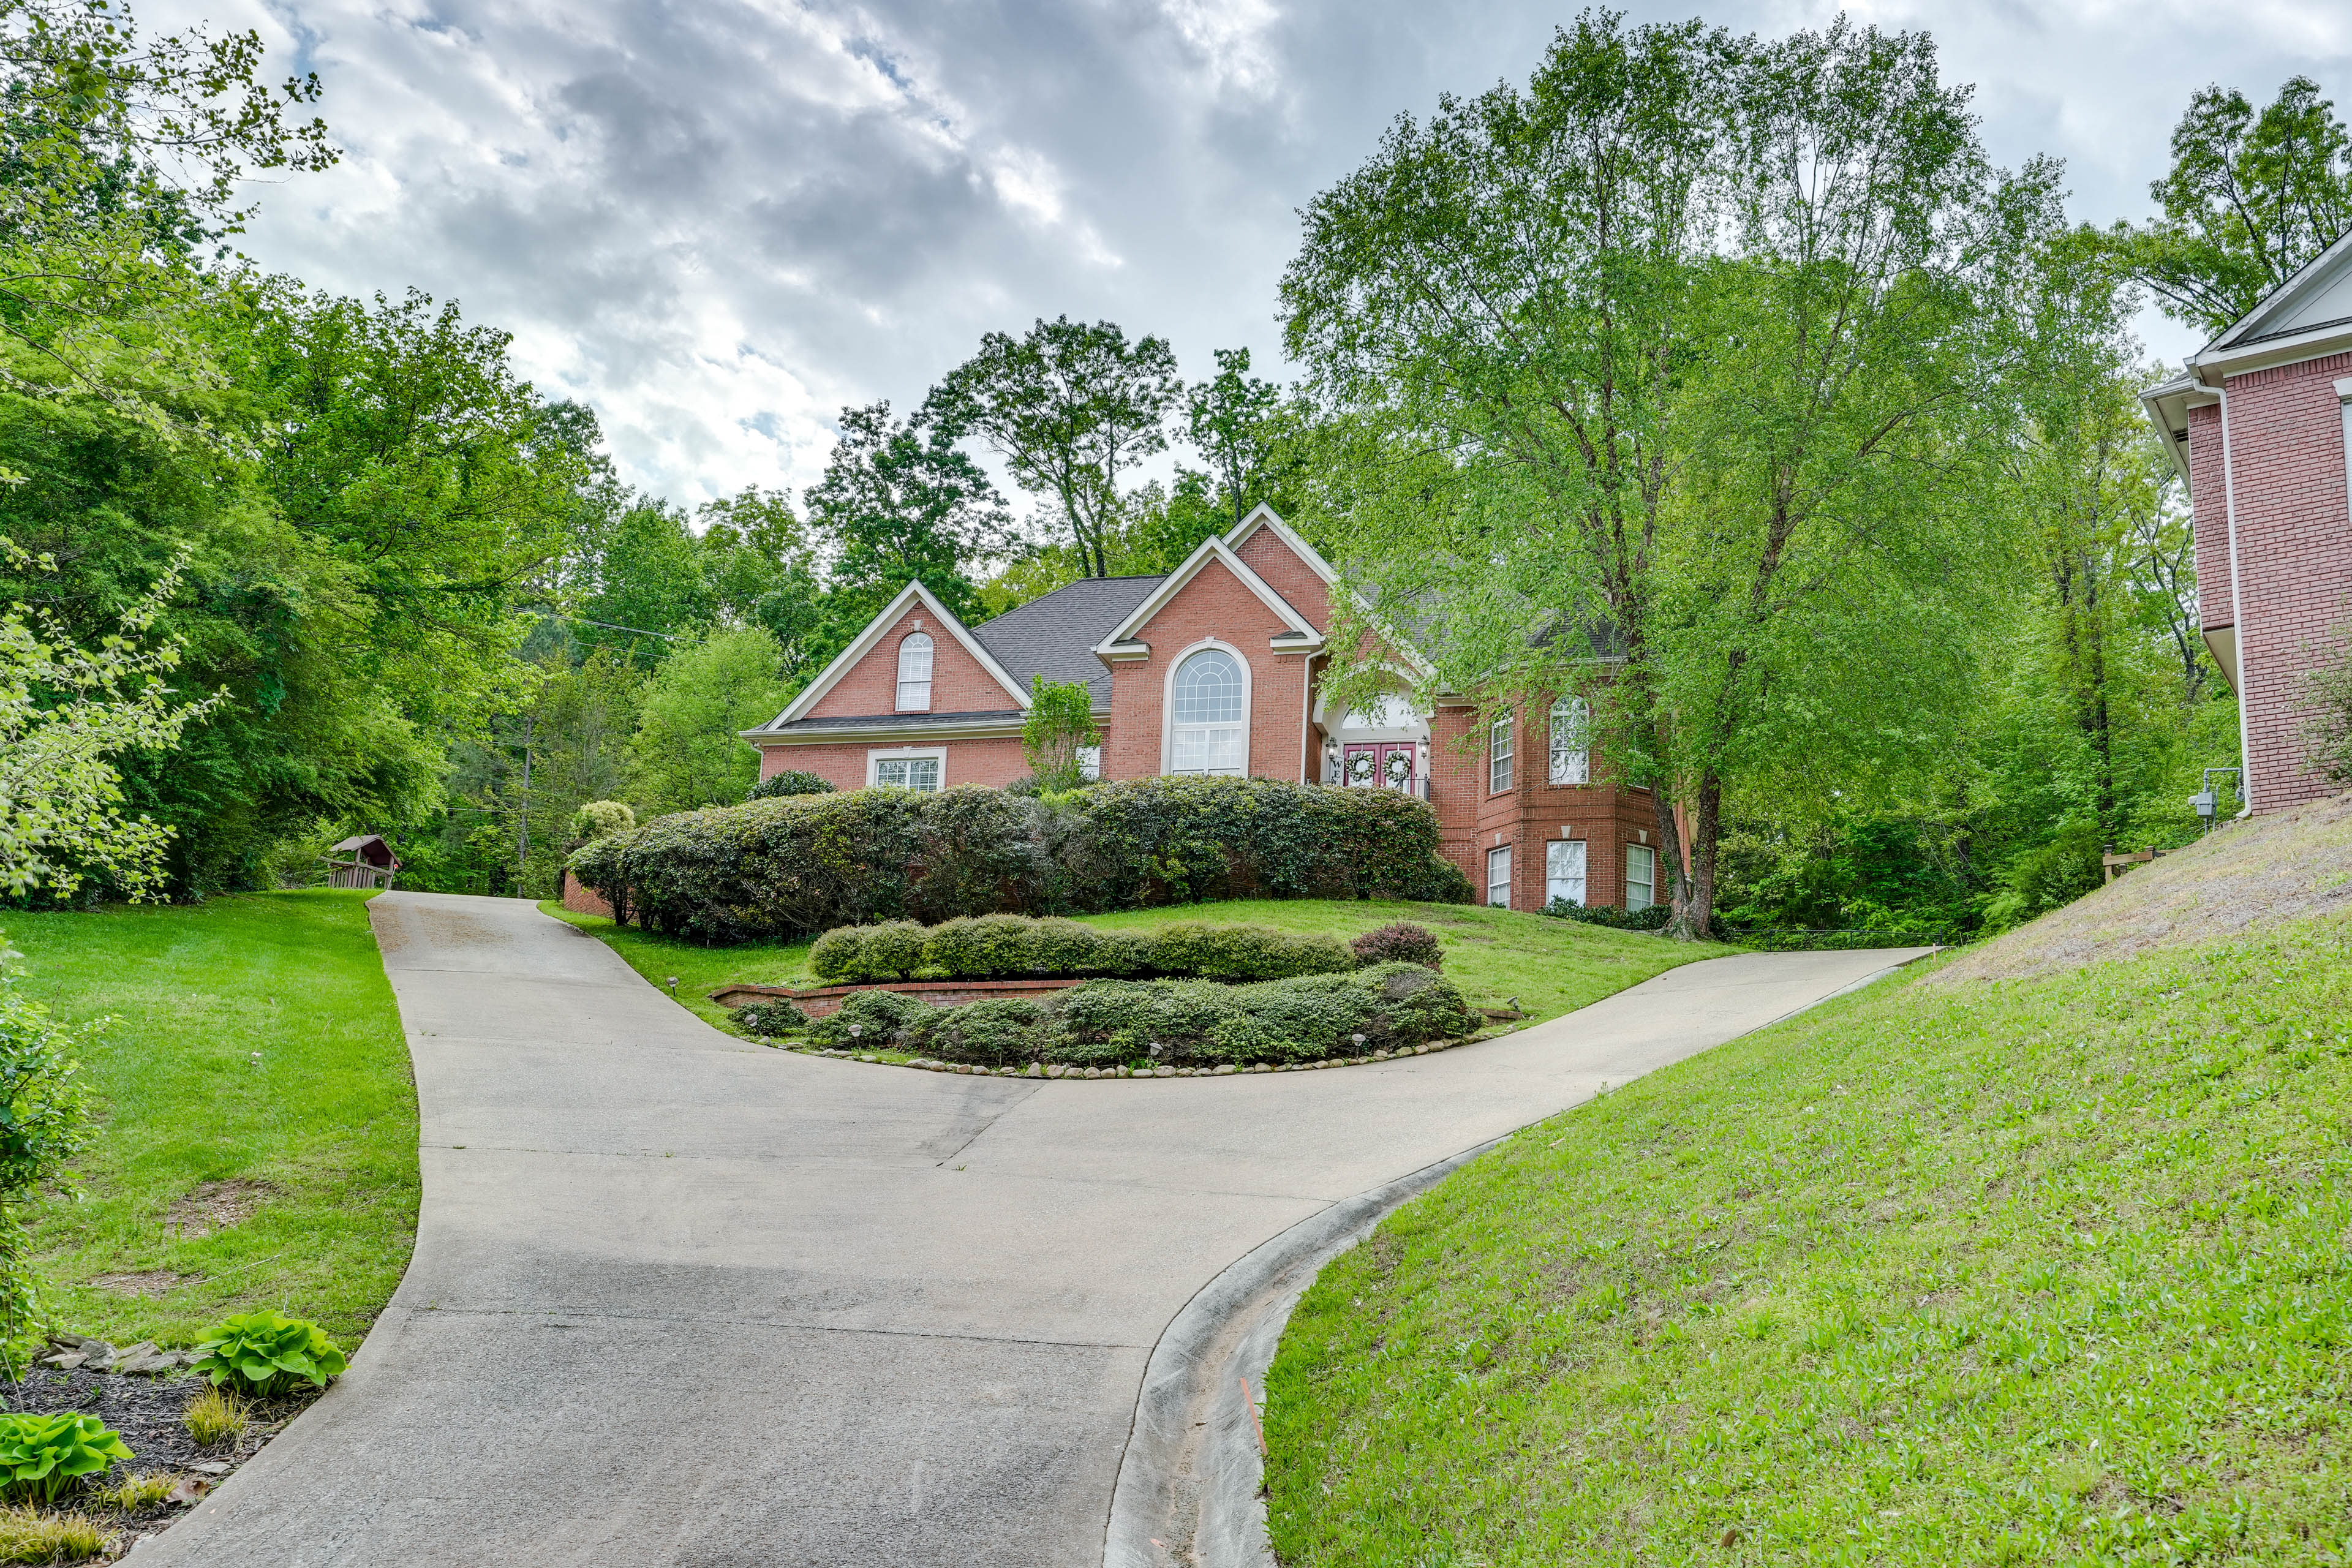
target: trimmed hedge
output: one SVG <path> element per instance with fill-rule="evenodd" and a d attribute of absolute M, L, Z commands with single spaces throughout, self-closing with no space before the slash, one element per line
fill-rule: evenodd
<path fill-rule="evenodd" d="M 860 992 L 806 1032 L 814 1044 L 918 1050 L 944 1060 L 996 1068 L 1046 1061 L 1076 1066 L 1275 1064 L 1362 1055 L 1466 1035 L 1481 1022 L 1454 986 L 1433 970 L 1391 963 L 1342 973 L 1312 974 L 1243 985 L 1203 981 L 1093 981 L 1042 1000 L 996 998 L 940 1009 L 897 992 Z"/>
<path fill-rule="evenodd" d="M 1180 976 L 1244 982 L 1348 971 L 1360 961 L 1336 939 L 1236 925 L 1180 924 L 1150 932 L 1103 931 L 1065 918 L 989 915 L 947 921 L 928 930 L 906 921 L 836 929 L 817 939 L 808 958 L 812 973 L 827 981 L 845 983 L 908 979 L 921 974 L 954 979 Z"/>
<path fill-rule="evenodd" d="M 802 770 L 787 770 L 756 782 L 747 792 L 746 801 L 834 793 L 835 786 L 820 775 Z"/>
<path fill-rule="evenodd" d="M 937 793 L 870 789 L 772 799 L 668 816 L 583 848 L 570 862 L 574 876 L 612 901 L 617 917 L 670 935 L 714 944 L 801 935 L 902 919 L 929 924 L 990 913 L 1080 913 L 1235 898 L 1390 898 L 1440 902 L 1469 902 L 1469 881 L 1438 853 L 1437 818 L 1427 804 L 1393 792 L 1244 779 L 1155 778 L 1116 782 L 1041 798 L 971 785 Z"/>
<path fill-rule="evenodd" d="M 1630 911 L 1619 907 L 1580 905 L 1563 899 L 1554 899 L 1540 912 L 1550 916 L 1621 930 L 1648 931 L 1663 931 L 1671 916 L 1671 909 L 1664 904 L 1654 904 L 1642 910 Z"/>

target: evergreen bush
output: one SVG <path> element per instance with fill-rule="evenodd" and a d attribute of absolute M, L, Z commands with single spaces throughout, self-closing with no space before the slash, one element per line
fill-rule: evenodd
<path fill-rule="evenodd" d="M 1103 784 L 1073 793 L 1030 797 L 972 785 L 940 792 L 863 790 L 771 799 L 667 816 L 583 847 L 570 861 L 574 875 L 612 901 L 617 915 L 670 935 L 714 944 L 793 936 L 890 920 L 940 921 L 1000 913 L 1067 914 L 1239 898 L 1386 898 L 1466 903 L 1473 892 L 1465 877 L 1438 854 L 1437 821 L 1428 804 L 1394 793 L 1248 779 L 1162 777 Z"/>
<path fill-rule="evenodd" d="M 1337 939 L 1239 925 L 1178 924 L 1150 931 L 1102 931 L 1066 918 L 989 915 L 952 919 L 927 929 L 906 922 L 835 929 L 822 935 L 810 950 L 809 967 L 820 979 L 837 984 L 898 979 L 922 974 L 959 980 L 1147 976 L 1197 977 L 1242 982 L 1352 970 L 1359 959 Z"/>
<path fill-rule="evenodd" d="M 1630 910 L 1612 906 L 1588 906 L 1562 899 L 1554 899 L 1541 910 L 1546 915 L 1621 930 L 1648 931 L 1664 931 L 1672 910 L 1665 904 L 1654 904 L 1642 910 Z"/>
<path fill-rule="evenodd" d="M 787 770 L 756 782 L 747 793 L 746 801 L 834 793 L 835 786 L 818 774 L 802 770 Z"/>
<path fill-rule="evenodd" d="M 1354 939 L 1349 946 L 1360 965 L 1394 962 L 1411 963 L 1434 970 L 1443 969 L 1442 949 L 1438 937 L 1425 927 L 1413 922 L 1397 921 L 1370 931 Z"/>

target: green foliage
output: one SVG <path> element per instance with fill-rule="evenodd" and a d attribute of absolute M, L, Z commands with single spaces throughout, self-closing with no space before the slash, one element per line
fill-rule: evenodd
<path fill-rule="evenodd" d="M 880 1048 L 895 1047 L 911 1048 L 919 1043 L 931 1019 L 940 1011 L 915 997 L 890 991 L 864 991 L 846 996 L 838 1009 L 811 1024 L 807 1037 L 814 1044 L 837 1047 Z M 850 1033 L 854 1025 L 860 1033 Z"/>
<path fill-rule="evenodd" d="M 836 549 L 827 605 L 831 649 L 845 645 L 910 581 L 919 581 L 954 614 L 969 622 L 981 618 L 969 573 L 972 564 L 998 549 L 1009 523 L 1003 506 L 985 471 L 954 446 L 960 430 L 936 421 L 892 422 L 887 401 L 841 412 L 841 435 L 820 480 L 806 494 L 812 521 L 831 538 Z"/>
<path fill-rule="evenodd" d="M 1549 916 L 1626 931 L 1659 931 L 1668 925 L 1671 910 L 1660 904 L 1640 910 L 1629 910 L 1615 906 L 1591 906 L 1562 899 L 1554 899 L 1541 911 Z"/>
<path fill-rule="evenodd" d="M 331 1338 L 314 1321 L 285 1318 L 271 1310 L 233 1315 L 208 1331 L 193 1370 L 218 1386 L 232 1385 L 240 1392 L 264 1397 L 286 1393 L 303 1381 L 320 1387 L 345 1370 L 345 1357 Z"/>
<path fill-rule="evenodd" d="M 198 1447 L 208 1447 L 240 1437 L 249 1426 L 249 1413 L 243 1400 L 228 1390 L 215 1385 L 189 1402 L 183 1411 L 183 1423 Z"/>
<path fill-rule="evenodd" d="M 809 969 L 820 978 L 838 983 L 907 979 L 921 974 L 957 979 L 1179 976 L 1242 981 L 1345 971 L 1360 962 L 1337 938 L 1237 925 L 1171 924 L 1148 933 L 1100 931 L 1070 920 L 1000 914 L 950 919 L 927 930 L 909 921 L 836 929 L 819 938 L 809 952 Z M 1433 957 L 1436 939 L 1423 931 Z"/>
<path fill-rule="evenodd" d="M 646 685 L 636 732 L 628 742 L 629 784 L 633 798 L 651 815 L 743 801 L 757 775 L 760 753 L 739 737 L 740 731 L 772 720 L 788 700 L 777 642 L 763 627 L 740 627 L 715 632 L 699 641 L 679 646 L 665 658 Z"/>
<path fill-rule="evenodd" d="M 1438 856 L 1436 818 L 1426 804 L 1392 793 L 1253 780 L 1162 777 L 1108 784 L 1047 800 L 972 786 L 934 793 L 875 789 L 762 802 L 657 818 L 625 838 L 600 841 L 572 858 L 572 872 L 651 929 L 699 941 L 734 942 L 900 918 L 935 921 L 964 914 L 1118 909 L 1233 897 L 1402 897 L 1466 902 L 1471 890 L 1459 870 Z"/>
<path fill-rule="evenodd" d="M 0 1563 L 38 1564 L 75 1562 L 102 1554 L 112 1542 L 112 1532 L 95 1521 L 79 1514 L 58 1514 L 29 1505 L 0 1509 Z"/>
<path fill-rule="evenodd" d="M 602 799 L 585 804 L 573 813 L 570 825 L 572 837 L 584 841 L 592 841 L 614 835 L 634 831 L 637 821 L 633 808 L 624 802 Z"/>
<path fill-rule="evenodd" d="M 1087 782 L 1080 751 L 1101 746 L 1104 738 L 1094 716 L 1091 692 L 1084 682 L 1050 682 L 1041 673 L 1033 677 L 1032 702 L 1023 725 L 1022 748 L 1036 787 L 1045 793 L 1077 789 Z"/>
<path fill-rule="evenodd" d="M 771 799 L 799 795 L 833 793 L 835 786 L 820 775 L 802 770 L 784 770 L 757 782 L 747 794 L 746 800 Z"/>
<path fill-rule="evenodd" d="M 104 1024 L 70 1027 L 56 1021 L 46 1008 L 24 994 L 20 957 L 0 942 L 0 1364 L 16 1376 L 23 1344 L 43 1322 L 44 1313 L 29 1259 L 24 1210 L 45 1186 L 58 1181 L 89 1142 L 89 1108 L 76 1058 Z"/>
<path fill-rule="evenodd" d="M 88 1477 L 104 1472 L 114 1463 L 135 1458 L 131 1450 L 95 1415 L 64 1411 L 47 1415 L 16 1413 L 0 1414 L 0 1470 L 6 1478 L 0 1487 L 11 1499 L 36 1499 L 47 1504 L 81 1485 Z"/>
<path fill-rule="evenodd" d="M 2310 764 L 2337 784 L 2352 784 L 2352 624 L 2337 628 L 2334 657 L 2319 660 L 2306 677 L 2305 699 L 2308 716 L 2303 735 Z"/>
<path fill-rule="evenodd" d="M 1036 1059 L 1045 1041 L 1048 1015 L 1036 1002 L 1016 998 L 994 998 L 941 1010 L 927 1022 L 917 1042 L 920 1048 L 940 1059 L 990 1067 L 1017 1065 Z"/>
<path fill-rule="evenodd" d="M 1423 925 L 1407 921 L 1396 921 L 1371 930 L 1351 941 L 1348 947 L 1360 965 L 1403 963 L 1440 971 L 1444 965 L 1442 948 L 1437 935 Z"/>
<path fill-rule="evenodd" d="M 2047 842 L 2021 851 L 2001 868 L 1997 891 L 1985 909 L 1985 925 L 1992 931 L 2003 930 L 2070 902 L 2099 886 L 2105 877 L 2102 858 L 2105 847 L 2095 823 L 2077 820 Z"/>
<path fill-rule="evenodd" d="M 737 1026 L 749 1035 L 762 1037 L 775 1037 L 799 1035 L 808 1027 L 810 1020 L 806 1013 L 795 1004 L 782 999 L 750 1004 L 734 1009 L 731 1016 Z"/>
<path fill-rule="evenodd" d="M 1244 985 L 1193 980 L 1088 982 L 1042 1003 L 1052 1023 L 1040 1046 L 1045 1059 L 1076 1065 L 1102 1065 L 1107 1059 L 1139 1065 L 1250 1065 L 1355 1056 L 1468 1034 L 1479 1022 L 1456 988 L 1433 970 L 1390 963 L 1344 973 L 1310 974 Z M 936 1026 L 929 1035 L 934 1053 L 945 1056 Z"/>

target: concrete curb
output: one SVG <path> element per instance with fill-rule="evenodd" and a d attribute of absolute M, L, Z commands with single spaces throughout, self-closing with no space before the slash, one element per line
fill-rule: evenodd
<path fill-rule="evenodd" d="M 1106 1535 L 1104 1568 L 1276 1568 L 1267 1537 L 1258 1429 L 1265 1378 L 1295 1305 L 1326 1264 L 1358 1243 L 1390 1213 L 1517 1132 L 1503 1135 L 1332 1205 L 1265 1241 L 1219 1273 L 1172 1319 L 1150 1357 L 1114 1491 Z M 1916 960 L 1892 963 L 1757 1026 L 1763 1029 L 1876 983 Z"/>

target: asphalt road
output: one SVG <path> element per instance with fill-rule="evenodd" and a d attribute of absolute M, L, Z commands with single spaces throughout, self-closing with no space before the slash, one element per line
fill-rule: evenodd
<path fill-rule="evenodd" d="M 622 1565 L 965 1568 L 1100 1564 L 1110 1497 L 1147 1357 L 1171 1317 L 1229 1261 L 1324 1207 L 1807 1005 L 1917 951 L 1741 956 L 1684 966 L 1568 1016 L 1479 1046 L 1339 1071 L 1167 1080 L 1041 1081 L 930 1074 L 783 1053 L 719 1034 L 646 984 L 605 946 L 521 901 L 390 892 L 369 905 L 412 1048 L 422 1111 L 423 1207 L 417 1249 L 401 1287 L 343 1379 L 289 1430 L 134 1562 L 247 1568 L 612 1568 Z"/>

